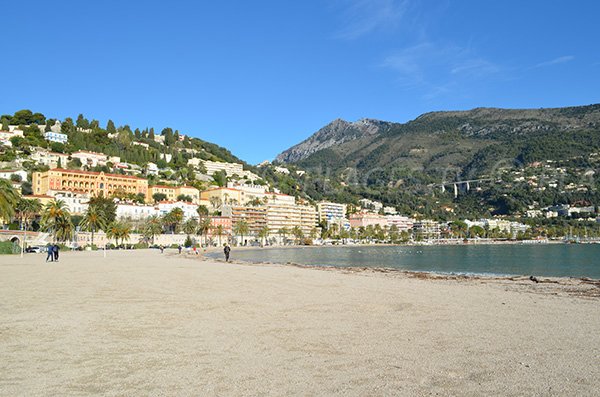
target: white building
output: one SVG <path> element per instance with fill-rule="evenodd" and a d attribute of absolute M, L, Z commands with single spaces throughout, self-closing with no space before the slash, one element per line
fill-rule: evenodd
<path fill-rule="evenodd" d="M 60 167 L 65 168 L 69 159 L 69 155 L 61 153 L 59 153 L 43 150 L 39 150 L 31 154 L 30 159 L 38 164 L 45 165 L 51 168 L 58 168 L 60 161 Z"/>
<path fill-rule="evenodd" d="M 397 215 L 386 215 L 385 217 L 390 227 L 393 225 L 397 227 L 398 231 L 402 232 L 403 231 L 407 231 L 411 230 L 415 221 L 414 219 L 405 216 Z"/>
<path fill-rule="evenodd" d="M 346 204 L 342 204 L 338 203 L 322 201 L 322 202 L 317 203 L 317 212 L 319 221 L 326 222 L 328 226 L 335 224 L 341 229 L 350 230 L 350 225 L 349 221 L 346 216 L 347 207 Z"/>
<path fill-rule="evenodd" d="M 28 180 L 28 176 L 26 171 L 22 170 L 0 170 L 0 178 L 10 180 L 10 179 L 12 175 L 18 175 L 21 179 L 21 181 L 26 181 Z"/>
<path fill-rule="evenodd" d="M 163 201 L 157 204 L 158 214 L 162 216 L 170 212 L 175 208 L 180 208 L 183 212 L 183 216 L 184 220 L 192 218 L 198 218 L 198 212 L 197 214 L 198 205 L 196 204 L 180 201 Z"/>
<path fill-rule="evenodd" d="M 368 199 L 360 199 L 359 202 L 362 208 L 363 209 L 372 211 L 377 213 L 383 209 L 383 205 L 381 202 L 375 201 Z"/>
<path fill-rule="evenodd" d="M 157 164 L 150 162 L 148 162 L 146 166 L 146 171 L 147 175 L 158 175 L 159 171 Z"/>
<path fill-rule="evenodd" d="M 90 197 L 88 194 L 83 193 L 79 193 L 68 191 L 49 190 L 46 194 L 55 198 L 55 200 L 62 200 L 66 205 L 71 215 L 81 215 L 85 213 L 88 208 L 88 204 Z"/>
<path fill-rule="evenodd" d="M 65 134 L 49 131 L 51 132 L 45 132 L 44 136 L 46 140 L 47 140 L 51 142 L 56 142 L 66 144 L 68 140 L 68 136 Z"/>
<path fill-rule="evenodd" d="M 131 220 L 142 220 L 154 215 L 159 215 L 159 209 L 153 205 L 145 205 L 126 203 L 118 203 L 116 210 L 116 216 L 118 219 Z"/>
<path fill-rule="evenodd" d="M 87 166 L 94 167 L 98 165 L 105 165 L 108 159 L 106 155 L 99 153 L 84 151 L 77 151 L 79 152 L 74 152 L 71 156 L 72 159 L 79 159 L 82 165 L 83 166 Z"/>

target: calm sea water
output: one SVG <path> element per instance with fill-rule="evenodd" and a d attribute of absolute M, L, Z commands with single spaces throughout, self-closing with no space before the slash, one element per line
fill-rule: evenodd
<path fill-rule="evenodd" d="M 366 246 L 276 248 L 268 249 L 238 250 L 233 248 L 232 259 L 253 262 L 270 262 L 285 263 L 290 262 L 302 264 L 341 267 L 385 267 L 411 271 L 421 271 L 441 273 L 509 275 L 530 275 L 556 277 L 587 277 L 600 279 L 600 244 L 584 245 L 543 244 L 538 245 L 420 246 Z"/>

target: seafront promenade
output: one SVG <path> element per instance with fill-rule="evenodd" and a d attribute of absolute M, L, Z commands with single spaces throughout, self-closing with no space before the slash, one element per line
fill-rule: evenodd
<path fill-rule="evenodd" d="M 66 252 L 57 263 L 45 263 L 41 254 L 0 257 L 0 395 L 182 395 L 436 395 L 595 395 L 600 387 L 600 300 L 573 282 L 536 284 L 523 280 L 473 279 L 303 268 L 277 265 L 228 264 L 190 255 L 177 255 L 175 250 L 139 250 L 99 252 Z"/>

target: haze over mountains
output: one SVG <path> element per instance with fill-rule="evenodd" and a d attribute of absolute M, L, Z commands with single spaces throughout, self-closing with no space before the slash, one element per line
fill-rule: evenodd
<path fill-rule="evenodd" d="M 407 123 L 399 123 L 369 119 L 364 119 L 354 122 L 338 119 L 325 126 L 304 141 L 277 155 L 276 162 L 292 163 L 302 167 L 328 167 L 334 170 L 341 170 L 348 167 L 364 170 L 376 167 L 406 167 L 434 173 L 443 168 L 454 167 L 462 174 L 472 175 L 487 172 L 499 162 L 520 164 L 541 160 L 559 160 L 589 153 L 600 149 L 600 104 L 560 108 L 530 109 L 511 109 L 481 108 L 465 111 L 451 111 L 426 113 Z"/>

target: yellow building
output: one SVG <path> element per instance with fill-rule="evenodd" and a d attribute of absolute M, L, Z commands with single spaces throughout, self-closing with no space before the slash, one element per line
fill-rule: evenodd
<path fill-rule="evenodd" d="M 242 205 L 246 203 L 243 202 L 242 193 L 240 190 L 232 188 L 221 187 L 206 190 L 200 193 L 201 199 L 205 201 L 210 202 L 213 209 L 217 209 L 223 205 Z"/>
<path fill-rule="evenodd" d="M 153 195 L 158 193 L 166 195 L 166 201 L 176 201 L 178 196 L 183 195 L 191 197 L 194 204 L 200 204 L 200 192 L 197 188 L 190 186 L 176 186 L 158 185 L 148 186 L 146 197 L 147 202 L 154 202 Z"/>
<path fill-rule="evenodd" d="M 73 170 L 69 170 L 56 168 L 45 172 L 34 172 L 32 175 L 32 187 L 34 195 L 46 195 L 49 190 L 62 191 L 69 191 L 82 193 L 86 193 L 92 196 L 96 196 L 101 193 L 106 197 L 110 196 L 116 192 L 122 192 L 136 194 L 140 193 L 146 196 L 148 189 L 148 184 L 146 179 L 133 176 L 113 174 L 106 174 L 102 172 L 97 172 Z"/>

